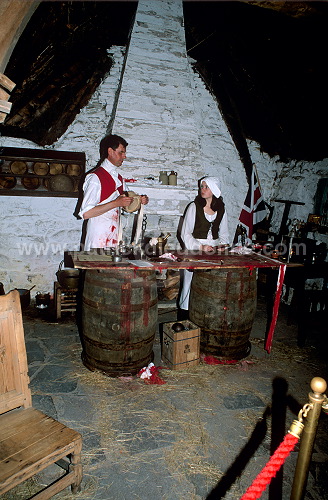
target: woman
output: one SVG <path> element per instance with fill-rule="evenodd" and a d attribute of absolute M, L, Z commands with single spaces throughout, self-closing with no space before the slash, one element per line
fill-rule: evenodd
<path fill-rule="evenodd" d="M 195 250 L 212 253 L 216 252 L 221 245 L 229 245 L 229 237 L 227 219 L 225 208 L 221 195 L 218 178 L 212 177 L 204 177 L 200 182 L 200 191 L 194 201 L 188 207 L 184 219 L 181 231 L 181 238 L 187 250 Z M 189 299 L 191 282 L 193 274 L 191 271 L 184 270 L 182 288 L 179 300 L 179 307 L 178 320 L 188 319 Z"/>

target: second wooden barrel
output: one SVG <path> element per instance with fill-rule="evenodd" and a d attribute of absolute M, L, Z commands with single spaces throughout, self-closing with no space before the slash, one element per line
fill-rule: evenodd
<path fill-rule="evenodd" d="M 242 359 L 250 353 L 250 345 L 249 338 L 255 316 L 257 300 L 256 270 L 251 271 L 247 268 L 234 268 L 204 271 L 195 271 L 191 285 L 189 309 L 190 320 L 201 328 L 201 351 L 210 354 L 227 359 Z"/>
<path fill-rule="evenodd" d="M 107 270 L 87 270 L 85 274 L 82 307 L 82 342 L 83 346 L 82 361 L 91 371 L 98 370 L 110 376 L 133 375 L 153 360 L 153 344 L 157 328 L 158 311 L 157 306 L 158 302 L 156 278 L 155 271 L 145 270 L 119 270 L 114 268 Z"/>

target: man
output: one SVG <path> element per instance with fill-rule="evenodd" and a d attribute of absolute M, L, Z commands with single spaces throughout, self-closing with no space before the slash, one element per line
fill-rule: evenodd
<path fill-rule="evenodd" d="M 129 206 L 132 201 L 131 197 L 126 196 L 125 191 L 125 184 L 123 178 L 116 168 L 121 166 L 126 157 L 126 148 L 128 144 L 121 136 L 111 134 L 103 138 L 100 144 L 100 161 L 98 165 L 91 173 L 87 174 L 83 186 L 83 199 L 79 213 L 80 217 L 88 221 L 84 246 L 84 250 L 89 250 L 95 248 L 116 247 L 119 243 L 119 237 L 120 209 Z M 148 197 L 142 194 L 141 199 L 142 204 L 148 204 Z"/>

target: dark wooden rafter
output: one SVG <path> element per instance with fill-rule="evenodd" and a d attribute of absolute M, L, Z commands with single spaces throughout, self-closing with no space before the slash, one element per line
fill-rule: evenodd
<path fill-rule="evenodd" d="M 5 74 L 0 73 L 0 123 L 3 123 L 9 112 L 10 114 L 12 104 L 9 101 L 10 95 L 9 91 L 10 92 L 14 89 L 15 85 L 16 84 L 4 75 Z"/>
<path fill-rule="evenodd" d="M 132 20 L 136 7 L 136 2 L 127 2 L 123 19 L 119 27 L 114 19 L 122 13 L 123 6 L 119 6 L 119 2 L 44 2 L 38 8 L 16 46 L 6 70 L 8 74 L 16 77 L 17 86 L 12 95 L 12 110 L 1 131 L 3 135 L 26 138 L 41 146 L 50 145 L 60 138 L 79 112 L 88 102 L 101 82 L 110 71 L 113 61 L 106 51 L 113 45 L 126 45 Z"/>
<path fill-rule="evenodd" d="M 69 66 L 62 74 L 55 76 L 51 73 L 47 78 L 42 80 L 42 86 L 38 84 L 31 78 L 24 82 L 14 97 L 14 104 L 11 115 L 5 121 L 4 134 L 27 138 L 43 146 L 55 142 L 73 121 L 78 112 L 86 105 L 106 73 L 110 70 L 111 61 L 105 53 L 93 54 L 93 60 L 97 62 L 97 68 L 90 62 L 86 65 L 85 60 L 75 61 L 74 65 Z M 26 95 L 30 96 L 27 100 Z"/>

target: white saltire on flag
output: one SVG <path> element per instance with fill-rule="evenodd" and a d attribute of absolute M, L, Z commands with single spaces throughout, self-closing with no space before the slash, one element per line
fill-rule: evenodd
<path fill-rule="evenodd" d="M 255 167 L 253 166 L 251 178 L 249 187 L 243 207 L 240 214 L 239 221 L 242 226 L 246 228 L 248 238 L 252 240 L 253 230 L 253 226 L 262 221 L 266 217 L 267 213 L 265 205 L 260 189 L 256 173 Z"/>

